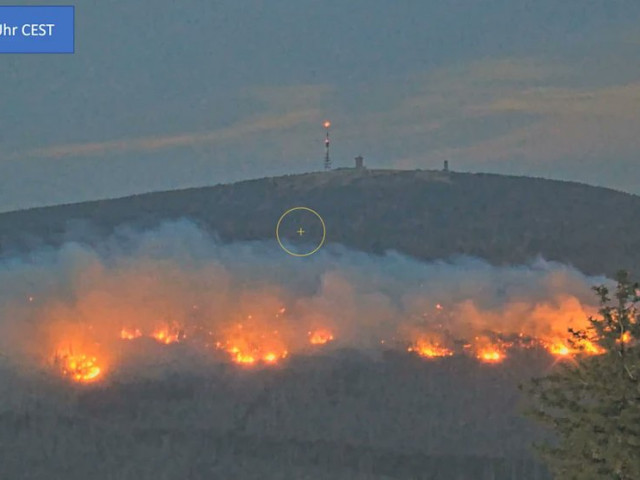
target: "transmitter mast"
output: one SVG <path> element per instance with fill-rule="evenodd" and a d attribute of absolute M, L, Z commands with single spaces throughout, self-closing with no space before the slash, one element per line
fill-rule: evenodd
<path fill-rule="evenodd" d="M 326 131 L 325 146 L 325 151 L 324 170 L 331 170 L 330 149 L 330 133 L 331 121 L 325 121 L 323 125 Z"/>

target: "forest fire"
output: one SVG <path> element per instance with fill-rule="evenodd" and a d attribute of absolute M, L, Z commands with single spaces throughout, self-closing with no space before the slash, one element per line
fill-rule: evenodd
<path fill-rule="evenodd" d="M 463 351 L 473 355 L 476 359 L 484 363 L 502 363 L 507 357 L 507 351 L 517 349 L 522 350 L 543 349 L 553 356 L 558 357 L 573 357 L 579 355 L 600 355 L 605 351 L 594 342 L 587 340 L 572 341 L 552 340 L 548 341 L 528 338 L 521 336 L 516 341 L 491 340 L 486 337 L 475 337 L 473 341 L 464 344 Z M 412 344 L 407 350 L 425 358 L 434 358 L 452 356 L 458 353 L 440 345 L 440 343 L 421 339 Z M 630 337 L 624 337 L 625 343 L 630 341 Z"/>
<path fill-rule="evenodd" d="M 324 345 L 334 340 L 334 337 L 330 330 L 323 329 L 312 331 L 309 332 L 309 340 L 312 345 Z"/>
<path fill-rule="evenodd" d="M 138 329 L 132 330 L 124 328 L 123 328 L 120 333 L 120 338 L 126 340 L 132 340 L 141 337 L 142 335 L 141 331 Z"/>
<path fill-rule="evenodd" d="M 76 382 L 83 383 L 89 383 L 97 380 L 102 375 L 102 370 L 95 356 L 90 356 L 83 354 L 76 354 L 68 351 L 66 352 L 58 352 L 54 359 L 54 363 L 60 370 L 64 376 Z"/>
<path fill-rule="evenodd" d="M 158 342 L 167 345 L 178 342 L 184 338 L 184 334 L 176 328 L 172 329 L 168 327 L 162 327 L 153 331 L 149 336 Z M 120 338 L 124 340 L 133 340 L 142 337 L 143 335 L 142 331 L 138 328 L 134 329 L 129 329 L 123 328 L 120 333 Z"/>
<path fill-rule="evenodd" d="M 45 285 L 27 314 L 37 317 L 38 322 L 21 321 L 15 331 L 30 339 L 42 338 L 46 345 L 29 345 L 36 353 L 47 352 L 44 364 L 55 346 L 74 345 L 73 356 L 69 350 L 57 360 L 64 376 L 79 382 L 91 382 L 112 374 L 126 374 L 145 364 L 151 354 L 173 360 L 183 355 L 187 362 L 200 358 L 246 366 L 266 367 L 286 364 L 291 356 L 311 355 L 338 342 L 343 349 L 396 349 L 429 362 L 463 356 L 471 361 L 492 364 L 518 360 L 522 352 L 529 351 L 568 359 L 602 352 L 594 338 L 571 340 L 569 329 L 584 330 L 597 308 L 588 299 L 588 279 L 568 277 L 562 272 L 521 268 L 505 269 L 504 274 L 521 279 L 514 291 L 494 288 L 491 279 L 503 272 L 484 265 L 415 266 L 423 271 L 425 283 L 418 288 L 412 282 L 399 280 L 401 288 L 386 288 L 384 277 L 369 281 L 368 275 L 360 275 L 360 265 L 336 265 L 336 269 L 324 274 L 311 273 L 315 290 L 295 289 L 286 276 L 275 282 L 269 276 L 252 283 L 213 262 L 201 271 L 179 259 L 159 262 L 145 257 L 138 265 L 135 258 L 123 268 L 106 262 L 101 269 L 91 270 L 92 283 L 75 282 L 76 294 L 68 299 L 58 298 L 57 289 L 47 296 Z M 468 280 L 468 292 L 446 275 L 467 279 L 469 268 L 479 271 Z M 620 344 L 632 341 L 628 332 L 619 332 Z M 37 325 L 39 335 L 27 334 L 24 326 Z M 21 309 L 25 297 L 21 291 Z"/>
<path fill-rule="evenodd" d="M 437 343 L 431 342 L 424 340 L 419 340 L 413 345 L 408 348 L 408 352 L 413 352 L 417 354 L 422 357 L 429 358 L 433 358 L 446 357 L 453 356 L 454 352 L 447 348 L 442 346 Z"/>
<path fill-rule="evenodd" d="M 564 357 L 572 355 L 575 352 L 563 343 L 553 343 L 547 347 L 548 350 L 552 355 Z"/>
<path fill-rule="evenodd" d="M 232 357 L 233 361 L 239 364 L 247 365 L 251 365 L 255 364 L 257 360 L 256 357 L 250 354 L 242 352 L 238 347 L 231 347 L 226 351 L 233 356 Z"/>
<path fill-rule="evenodd" d="M 548 342 L 541 342 L 546 348 L 549 353 L 555 356 L 565 357 L 579 355 L 577 354 L 594 355 L 599 355 L 605 352 L 603 349 L 595 343 L 586 339 L 582 339 L 576 341 L 576 340 L 564 342 L 559 340 Z"/>
<path fill-rule="evenodd" d="M 563 339 L 555 335 L 548 340 L 528 336 L 523 333 L 508 335 L 486 332 L 467 341 L 463 338 L 454 338 L 449 335 L 419 336 L 405 350 L 427 360 L 464 355 L 486 364 L 502 364 L 510 355 L 510 351 L 542 350 L 557 358 L 571 358 L 581 355 L 597 355 L 604 352 L 594 339 Z M 209 335 L 227 339 L 214 342 L 215 349 L 224 352 L 232 363 L 242 366 L 275 366 L 290 356 L 290 349 L 304 351 L 304 336 L 295 337 L 289 332 L 283 337 L 284 328 L 274 329 L 261 324 L 252 318 L 250 324 L 239 323 L 219 332 L 208 331 Z M 54 362 L 57 369 L 64 377 L 78 383 L 90 383 L 102 379 L 105 374 L 103 361 L 109 345 L 113 345 L 108 338 L 84 338 L 83 345 L 89 340 L 94 347 L 74 349 L 70 347 L 57 350 Z M 185 336 L 182 329 L 166 326 L 147 334 L 140 328 L 124 328 L 110 339 L 130 341 L 142 337 L 152 338 L 163 345 L 168 345 L 181 341 Z M 325 328 L 308 331 L 306 337 L 307 345 L 321 347 L 333 341 L 335 333 Z M 631 334 L 621 335 L 618 343 L 628 343 L 632 341 Z M 194 335 L 191 342 L 195 345 L 200 337 Z M 100 345 L 100 354 L 96 353 L 95 347 Z M 98 335 L 90 327 L 87 331 Z M 71 334 L 71 341 L 77 345 Z"/>
<path fill-rule="evenodd" d="M 286 350 L 274 351 L 253 347 L 242 349 L 236 345 L 224 347 L 220 344 L 216 346 L 223 349 L 230 355 L 233 362 L 242 365 L 254 365 L 258 363 L 262 363 L 272 365 L 277 363 L 288 356 L 288 352 Z"/>
<path fill-rule="evenodd" d="M 440 334 L 418 333 L 405 349 L 406 351 L 426 360 L 442 359 L 459 355 L 464 355 L 485 364 L 501 364 L 507 359 L 512 351 L 543 350 L 555 357 L 570 358 L 580 355 L 596 355 L 602 353 L 602 348 L 593 340 L 582 339 L 572 340 L 568 338 L 564 340 L 556 333 L 547 340 L 530 336 L 522 332 L 509 334 L 486 331 L 467 340 L 463 337 L 456 338 L 449 331 L 443 330 Z M 240 366 L 275 366 L 290 356 L 290 351 L 303 352 L 310 347 L 319 348 L 335 340 L 335 332 L 327 328 L 319 328 L 297 332 L 288 328 L 284 320 L 276 321 L 249 315 L 242 321 L 217 330 L 207 330 L 207 339 L 211 337 L 221 339 L 213 343 L 215 349 L 225 353 L 230 361 Z M 119 354 L 115 350 L 110 353 L 106 349 L 115 344 L 110 342 L 120 340 L 130 341 L 144 337 L 153 339 L 162 345 L 168 345 L 182 341 L 185 337 L 184 330 L 176 324 L 167 324 L 154 330 L 141 328 L 124 327 L 110 338 L 103 337 L 107 330 L 87 328 L 85 332 L 84 344 L 100 345 L 100 354 L 95 354 L 95 348 L 74 350 L 60 350 L 56 357 L 57 369 L 66 377 L 76 382 L 87 383 L 97 381 L 105 376 L 103 361 L 105 354 Z M 190 344 L 195 346 L 204 338 L 192 332 Z M 631 335 L 621 335 L 619 342 L 631 342 Z M 74 338 L 73 333 L 66 338 Z"/>
<path fill-rule="evenodd" d="M 578 345 L 580 351 L 589 355 L 600 355 L 604 353 L 604 349 L 590 341 L 586 340 L 585 341 L 579 342 Z"/>
<path fill-rule="evenodd" d="M 160 343 L 167 345 L 179 342 L 182 336 L 179 331 L 172 330 L 167 327 L 163 327 L 155 331 L 150 336 Z"/>
<path fill-rule="evenodd" d="M 237 324 L 226 332 L 226 336 L 228 340 L 216 342 L 215 347 L 219 350 L 225 351 L 231 358 L 234 363 L 241 365 L 250 366 L 260 363 L 268 365 L 273 365 L 286 358 L 289 354 L 284 342 L 282 339 L 278 330 L 269 330 L 253 325 L 254 329 L 246 328 L 244 324 Z"/>
<path fill-rule="evenodd" d="M 500 363 L 506 358 L 506 354 L 502 351 L 494 347 L 482 348 L 478 353 L 477 357 L 481 362 L 486 363 Z"/>

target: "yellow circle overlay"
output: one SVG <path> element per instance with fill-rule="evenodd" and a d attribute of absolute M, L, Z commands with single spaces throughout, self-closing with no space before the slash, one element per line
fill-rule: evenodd
<path fill-rule="evenodd" d="M 312 255 L 318 251 L 323 245 L 325 241 L 326 237 L 326 227 L 324 221 L 320 215 L 314 210 L 310 208 L 306 207 L 295 207 L 288 210 L 282 215 L 278 221 L 276 228 L 276 237 L 279 244 L 282 249 L 287 253 L 292 256 L 297 257 L 306 257 Z M 315 249 L 310 252 L 302 254 L 299 254 L 291 251 L 284 246 L 280 238 L 279 231 L 280 226 L 284 218 L 289 214 L 295 211 L 299 211 L 300 210 L 307 211 L 313 214 L 320 220 L 322 227 L 323 232 L 321 241 Z"/>

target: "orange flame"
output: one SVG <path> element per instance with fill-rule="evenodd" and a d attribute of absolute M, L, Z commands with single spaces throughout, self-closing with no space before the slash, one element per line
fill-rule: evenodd
<path fill-rule="evenodd" d="M 226 351 L 233 355 L 233 359 L 237 364 L 252 365 L 257 361 L 255 357 L 249 354 L 241 352 L 238 347 L 233 347 Z"/>
<path fill-rule="evenodd" d="M 278 363 L 278 361 L 287 357 L 289 353 L 285 350 L 278 352 L 269 350 L 261 352 L 259 348 L 244 350 L 237 346 L 232 346 L 225 349 L 231 356 L 233 362 L 242 365 L 254 365 L 261 361 L 263 363 L 272 365 Z M 221 348 L 221 344 L 217 344 L 218 348 Z"/>
<path fill-rule="evenodd" d="M 216 342 L 216 348 L 225 351 L 230 355 L 233 362 L 242 365 L 253 365 L 259 363 L 273 365 L 277 363 L 288 356 L 288 351 L 277 336 L 277 330 L 272 333 L 275 338 L 268 338 L 264 335 L 235 335 L 233 339 L 225 342 Z"/>
<path fill-rule="evenodd" d="M 618 343 L 628 344 L 631 342 L 632 338 L 630 332 L 626 331 L 622 334 L 622 335 L 620 339 L 619 338 Z"/>
<path fill-rule="evenodd" d="M 176 330 L 172 330 L 167 327 L 163 327 L 153 332 L 151 336 L 157 341 L 167 345 L 178 342 L 180 339 L 180 334 Z"/>
<path fill-rule="evenodd" d="M 334 337 L 331 331 L 324 329 L 320 329 L 309 333 L 310 338 L 309 340 L 311 344 L 316 345 L 323 345 L 328 343 L 334 340 Z"/>
<path fill-rule="evenodd" d="M 233 362 L 242 365 L 253 365 L 258 364 L 275 365 L 288 356 L 289 352 L 286 343 L 282 337 L 278 326 L 282 323 L 271 317 L 266 319 L 259 315 L 250 314 L 242 316 L 246 319 L 229 326 L 221 333 L 223 340 L 216 342 L 215 347 L 219 350 L 225 351 L 231 358 Z M 276 318 L 281 314 L 285 314 L 286 310 L 283 306 L 277 310 Z"/>
<path fill-rule="evenodd" d="M 503 361 L 506 357 L 505 353 L 494 347 L 487 347 L 489 348 L 484 348 L 479 351 L 476 357 L 481 361 L 485 363 L 499 363 Z"/>
<path fill-rule="evenodd" d="M 63 353 L 56 354 L 55 362 L 59 367 L 63 375 L 79 383 L 89 383 L 97 380 L 103 372 L 99 365 L 96 357 L 83 354 L 75 355 L 69 352 Z"/>
<path fill-rule="evenodd" d="M 564 343 L 559 342 L 547 345 L 547 349 L 552 355 L 564 357 L 572 355 L 575 352 L 564 344 Z"/>
<path fill-rule="evenodd" d="M 279 359 L 278 355 L 272 352 L 268 352 L 270 353 L 265 354 L 262 359 L 265 363 L 276 363 Z M 283 352 L 283 358 L 286 357 L 287 353 L 288 352 Z"/>
<path fill-rule="evenodd" d="M 582 351 L 587 354 L 592 355 L 599 355 L 604 354 L 605 350 L 596 344 L 588 340 L 584 340 L 583 342 L 580 342 L 580 346 L 582 347 Z"/>
<path fill-rule="evenodd" d="M 447 357 L 453 355 L 452 351 L 446 348 L 441 346 L 437 343 L 430 342 L 425 340 L 420 340 L 414 345 L 409 347 L 407 351 L 417 353 L 420 357 L 430 358 Z"/>
<path fill-rule="evenodd" d="M 141 337 L 142 335 L 141 331 L 139 329 L 131 330 L 124 328 L 123 328 L 120 333 L 120 338 L 126 340 L 132 340 Z"/>

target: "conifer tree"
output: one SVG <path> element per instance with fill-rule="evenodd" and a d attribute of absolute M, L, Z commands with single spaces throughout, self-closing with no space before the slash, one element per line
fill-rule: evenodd
<path fill-rule="evenodd" d="M 590 325 L 585 331 L 569 330 L 572 344 L 583 351 L 572 361 L 558 364 L 549 375 L 536 379 L 526 388 L 532 404 L 529 414 L 552 428 L 555 438 L 537 447 L 555 477 L 564 480 L 640 480 L 640 291 L 638 283 L 632 282 L 627 272 L 619 272 L 615 294 L 605 285 L 594 288 L 600 300 L 599 315 L 589 319 Z M 594 345 L 598 354 L 592 354 Z"/>

